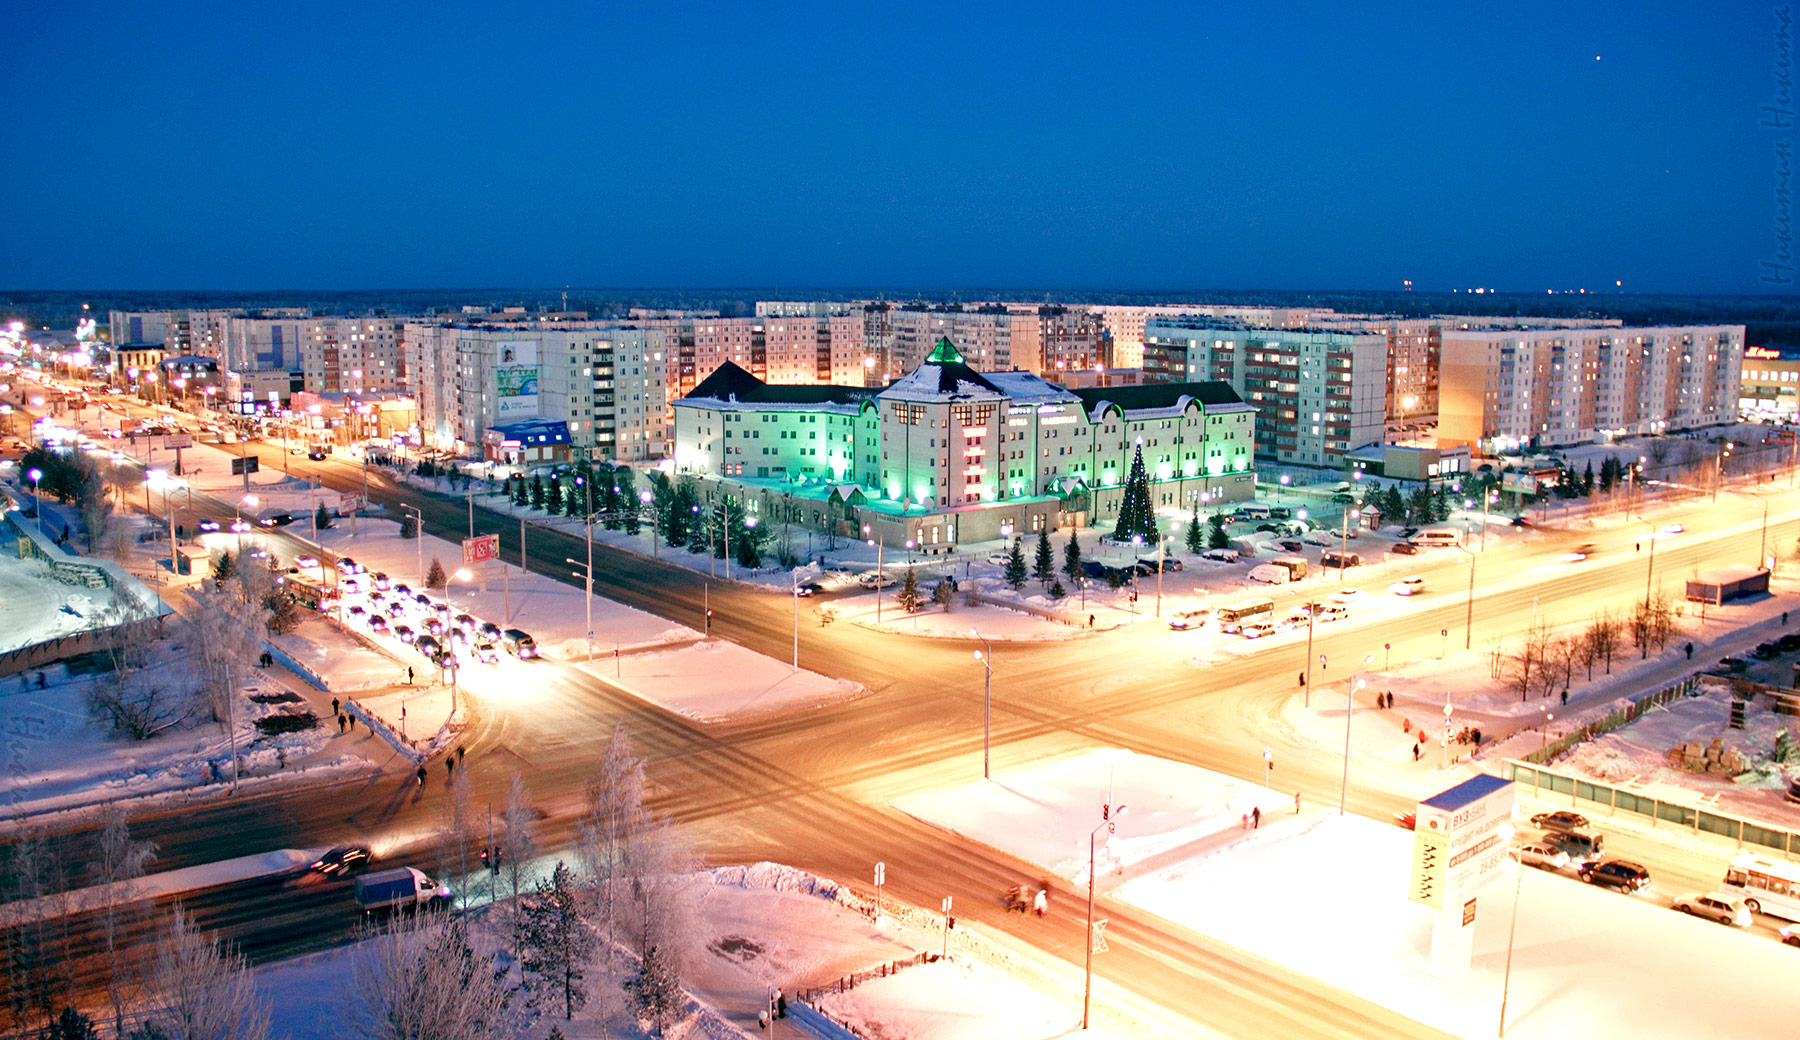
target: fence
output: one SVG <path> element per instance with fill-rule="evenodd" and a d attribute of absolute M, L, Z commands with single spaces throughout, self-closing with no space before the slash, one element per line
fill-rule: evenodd
<path fill-rule="evenodd" d="M 1515 759 L 1507 759 L 1502 765 L 1502 776 L 1519 783 L 1531 783 L 1535 790 L 1569 795 L 1572 803 L 1584 801 L 1649 818 L 1654 822 L 1667 822 L 1699 834 L 1708 834 L 1793 858 L 1800 857 L 1800 833 L 1764 822 L 1636 793 L 1582 777 L 1571 776 L 1546 767 Z"/>
<path fill-rule="evenodd" d="M 1604 733 L 1610 732 L 1634 721 L 1646 711 L 1687 695 L 1699 684 L 1700 676 L 1696 674 L 1662 690 L 1635 699 L 1629 704 L 1604 717 L 1564 734 L 1535 751 L 1522 756 L 1522 762 L 1538 765 L 1549 763 L 1575 745 Z"/>
<path fill-rule="evenodd" d="M 122 639 L 129 642 L 162 637 L 162 618 L 152 618 L 99 629 L 85 631 L 40 642 L 0 654 L 0 676 L 8 676 L 43 667 L 52 663 L 118 645 L 117 640 Z"/>

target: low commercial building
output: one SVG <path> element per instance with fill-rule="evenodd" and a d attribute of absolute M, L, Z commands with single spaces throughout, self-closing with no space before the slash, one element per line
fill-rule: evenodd
<path fill-rule="evenodd" d="M 1800 418 L 1800 358 L 1786 358 L 1779 351 L 1750 345 L 1746 350 L 1740 381 L 1738 406 L 1742 417 L 1790 422 Z"/>

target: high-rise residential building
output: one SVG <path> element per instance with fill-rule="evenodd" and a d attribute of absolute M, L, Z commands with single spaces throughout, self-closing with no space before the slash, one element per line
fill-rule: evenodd
<path fill-rule="evenodd" d="M 853 533 L 865 522 L 893 539 L 910 540 L 924 551 L 1051 526 L 1113 518 L 1135 453 L 1142 451 L 1153 505 L 1185 511 L 1206 502 L 1246 499 L 1252 495 L 1255 413 L 1227 386 L 1216 382 L 1070 390 L 1025 371 L 977 371 L 946 338 L 916 369 L 885 387 L 766 384 L 734 365 L 723 366 L 675 406 L 675 465 L 677 473 L 717 479 L 725 492 L 772 506 L 793 522 L 848 525 Z"/>
<path fill-rule="evenodd" d="M 225 318 L 221 326 L 221 356 L 228 370 L 240 372 L 264 372 L 281 371 L 299 373 L 302 369 L 301 352 L 310 332 L 310 322 L 305 316 L 277 315 L 242 315 Z"/>
<path fill-rule="evenodd" d="M 834 313 L 795 316 L 717 317 L 686 315 L 648 318 L 635 322 L 642 327 L 663 330 L 669 358 L 671 399 L 689 391 L 727 360 L 763 380 L 785 384 L 861 382 L 864 343 L 861 312 L 844 309 Z"/>
<path fill-rule="evenodd" d="M 411 322 L 404 325 L 409 380 L 418 405 L 422 438 L 431 446 L 463 454 L 477 454 L 489 429 L 524 420 L 544 419 L 568 423 L 569 445 L 580 455 L 624 461 L 653 459 L 667 454 L 667 365 L 664 331 L 606 322 L 453 324 Z"/>
<path fill-rule="evenodd" d="M 1318 317 L 1333 314 L 1329 308 L 1288 308 L 1193 304 L 1170 304 L 1166 305 L 1093 305 L 1085 308 L 1099 317 L 1112 343 L 1112 365 L 1123 368 L 1137 368 L 1143 365 L 1144 336 L 1147 322 L 1156 318 L 1188 316 L 1213 317 L 1261 328 L 1289 328 L 1304 325 Z"/>
<path fill-rule="evenodd" d="M 400 330 L 408 319 L 396 317 L 346 316 L 324 316 L 308 319 L 307 338 L 301 348 L 301 368 L 305 390 L 315 393 L 328 393 L 400 390 L 406 386 Z"/>
<path fill-rule="evenodd" d="M 127 311 L 111 310 L 109 314 L 110 345 L 116 351 L 130 348 L 167 347 L 169 332 L 175 311 Z"/>
<path fill-rule="evenodd" d="M 1736 421 L 1744 354 L 1744 326 L 1520 328 L 1510 324 L 1503 328 L 1444 329 L 1439 368 L 1438 444 L 1445 447 L 1467 445 L 1482 454 L 1597 442 L 1617 437 L 1689 430 Z"/>
<path fill-rule="evenodd" d="M 1228 383 L 1256 412 L 1256 446 L 1261 457 L 1299 466 L 1341 468 L 1346 451 L 1383 440 L 1389 341 L 1385 331 L 1345 330 L 1320 327 L 1297 329 L 1252 328 L 1212 318 L 1153 319 L 1146 326 L 1144 376 L 1145 383 L 1212 380 Z"/>

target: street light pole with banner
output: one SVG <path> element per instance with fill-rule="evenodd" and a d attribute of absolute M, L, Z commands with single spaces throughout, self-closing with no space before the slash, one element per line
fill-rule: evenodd
<path fill-rule="evenodd" d="M 463 556 L 465 566 L 488 561 L 497 558 L 499 554 L 499 542 L 497 533 L 468 538 L 462 540 Z"/>

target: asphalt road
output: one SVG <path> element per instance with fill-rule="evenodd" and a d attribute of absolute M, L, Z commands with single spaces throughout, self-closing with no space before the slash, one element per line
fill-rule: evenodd
<path fill-rule="evenodd" d="M 842 879 L 865 879 L 874 861 L 887 861 L 890 895 L 927 907 L 952 894 L 960 918 L 980 920 L 1079 966 L 1084 939 L 1077 892 L 1057 891 L 1044 921 L 1005 914 L 1000 893 L 1037 875 L 1026 864 L 911 819 L 888 806 L 898 794 L 979 776 L 982 696 L 969 642 L 888 637 L 850 624 L 802 629 L 802 666 L 863 683 L 869 697 L 771 719 L 707 726 L 658 709 L 571 668 L 545 661 L 528 711 L 477 696 L 468 757 L 482 800 L 501 801 L 512 769 L 524 770 L 544 810 L 550 843 L 566 843 L 582 780 L 595 768 L 613 726 L 625 725 L 648 765 L 654 807 L 675 817 L 709 861 L 774 859 Z M 1219 655 L 1201 668 L 1188 663 L 1182 634 L 1148 623 L 1094 640 L 996 647 L 994 666 L 994 760 L 997 773 L 1065 751 L 1115 745 L 1260 781 L 1262 746 L 1276 747 L 1283 787 L 1301 789 L 1310 805 L 1336 802 L 1342 758 L 1291 744 L 1267 720 L 1304 664 L 1304 638 L 1280 637 L 1244 656 Z M 1235 1036 L 1436 1036 L 1415 1022 L 1152 917 L 1108 902 L 1112 951 L 1097 961 L 1097 972 L 1177 1015 Z M 285 792 L 134 820 L 135 833 L 159 842 L 162 869 L 268 849 L 369 840 L 389 863 L 423 854 L 443 790 L 439 775 L 421 792 L 405 777 L 382 773 L 321 789 Z M 1545 565 L 1544 547 L 1492 550 L 1478 562 L 1474 642 L 1521 627 L 1535 610 L 1569 620 L 1601 608 L 1623 609 L 1639 594 L 1647 558 L 1614 534 L 1562 540 L 1607 543 L 1583 565 Z M 610 598 L 699 628 L 704 602 L 715 608 L 714 634 L 784 660 L 791 653 L 791 605 L 786 597 L 724 583 L 595 544 L 595 589 Z M 203 925 L 221 928 L 257 960 L 330 945 L 352 934 L 356 916 L 306 883 L 291 880 L 222 887 L 186 897 Z M 1333 661 L 1319 682 L 1342 678 L 1341 668 L 1392 643 L 1395 660 L 1433 654 L 1464 629 L 1468 567 L 1435 553 L 1416 561 L 1430 591 L 1377 624 L 1352 620 L 1318 628 L 1313 651 Z M 1755 508 L 1723 502 L 1705 513 L 1709 529 L 1658 544 L 1657 572 L 1668 576 L 1754 557 L 1757 531 L 1718 532 Z M 397 516 L 401 502 L 421 508 L 428 530 L 452 538 L 467 534 L 467 506 L 394 485 L 371 470 L 370 495 Z M 581 539 L 539 528 L 529 534 L 531 569 L 569 582 L 563 557 L 582 558 Z M 1382 820 L 1412 799 L 1364 782 L 1352 772 L 1349 809 Z M 339 458 L 318 465 L 293 457 L 288 464 L 344 491 L 362 488 L 362 468 Z M 518 558 L 518 522 L 476 508 L 476 531 L 501 535 L 504 554 Z M 280 448 L 257 445 L 264 467 L 280 464 Z M 1281 594 L 1296 598 L 1336 586 L 1322 582 Z"/>

